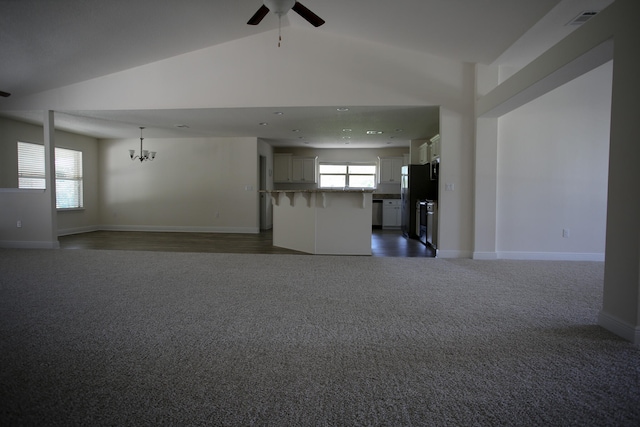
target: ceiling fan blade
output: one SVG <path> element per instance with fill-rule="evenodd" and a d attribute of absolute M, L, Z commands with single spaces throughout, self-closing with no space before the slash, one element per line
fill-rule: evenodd
<path fill-rule="evenodd" d="M 323 25 L 325 21 L 313 12 L 306 7 L 300 3 L 296 1 L 292 9 L 311 24 L 316 27 Z"/>
<path fill-rule="evenodd" d="M 262 20 L 269 12 L 269 9 L 264 5 L 262 5 L 258 10 L 251 18 L 247 23 L 249 25 L 258 25 Z"/>
<path fill-rule="evenodd" d="M 8 97 L 12 94 L 2 91 L 0 91 L 0 96 L 4 97 Z"/>

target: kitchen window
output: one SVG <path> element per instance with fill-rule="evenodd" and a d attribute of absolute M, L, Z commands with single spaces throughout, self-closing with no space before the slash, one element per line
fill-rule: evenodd
<path fill-rule="evenodd" d="M 377 166 L 374 164 L 330 163 L 321 163 L 319 166 L 319 184 L 320 188 L 332 188 L 371 189 L 375 188 L 376 180 L 376 170 Z"/>
<path fill-rule="evenodd" d="M 82 152 L 80 151 L 55 147 L 56 209 L 74 209 L 83 208 L 83 181 Z M 43 145 L 22 142 L 18 142 L 18 189 L 46 189 L 45 168 L 45 151 Z"/>

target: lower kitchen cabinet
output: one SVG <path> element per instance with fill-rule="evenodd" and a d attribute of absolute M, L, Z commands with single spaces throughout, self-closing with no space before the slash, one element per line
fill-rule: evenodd
<path fill-rule="evenodd" d="M 383 219 L 382 224 L 383 228 L 401 228 L 401 199 L 383 199 Z"/>

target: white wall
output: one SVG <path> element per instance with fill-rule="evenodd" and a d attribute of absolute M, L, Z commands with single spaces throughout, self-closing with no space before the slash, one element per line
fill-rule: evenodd
<path fill-rule="evenodd" d="M 497 246 L 499 257 L 510 258 L 553 258 L 604 259 L 605 241 L 608 159 L 611 101 L 612 62 L 610 62 L 498 119 Z M 562 233 L 565 228 L 570 229 L 570 238 L 564 238 Z"/>
<path fill-rule="evenodd" d="M 468 110 L 458 111 L 443 107 L 440 111 L 440 136 L 441 164 L 439 174 L 438 211 L 438 256 L 444 258 L 471 257 L 473 241 L 474 149 L 474 121 L 468 113 L 474 107 L 470 106 Z M 473 97 L 469 96 L 469 104 L 473 105 Z"/>
<path fill-rule="evenodd" d="M 50 240 L 51 231 L 46 229 L 50 214 L 48 196 L 42 191 L 24 191 L 12 190 L 0 192 L 0 241 L 6 241 L 5 245 L 13 245 L 9 242 L 25 241 L 27 246 L 39 246 L 39 242 Z M 61 211 L 57 212 L 58 234 L 95 230 L 98 223 L 98 200 L 97 139 L 89 137 L 56 130 L 55 135 L 55 146 L 83 151 L 84 197 L 84 209 L 73 211 Z M 0 117 L 0 187 L 17 189 L 17 141 L 44 144 L 43 127 L 7 119 Z M 22 220 L 23 227 L 18 229 L 16 226 L 17 220 Z"/>
<path fill-rule="evenodd" d="M 37 126 L 0 117 L 0 188 L 18 188 L 17 141 L 43 144 L 44 135 L 42 126 Z"/>
<path fill-rule="evenodd" d="M 157 151 L 157 158 L 151 162 L 130 161 L 128 149 L 139 151 L 139 140 L 130 139 L 122 140 L 109 139 L 99 141 L 99 165 L 101 181 L 99 188 L 101 227 L 106 229 L 129 230 L 185 231 L 257 233 L 259 230 L 258 201 L 258 147 L 257 138 L 213 138 L 159 139 L 145 138 L 145 149 Z"/>

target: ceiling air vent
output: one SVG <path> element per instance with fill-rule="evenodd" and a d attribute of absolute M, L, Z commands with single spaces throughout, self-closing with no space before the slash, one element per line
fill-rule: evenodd
<path fill-rule="evenodd" d="M 599 11 L 589 10 L 591 11 L 584 11 L 582 12 L 566 24 L 567 25 L 581 25 L 588 21 L 590 19 L 597 15 Z"/>

